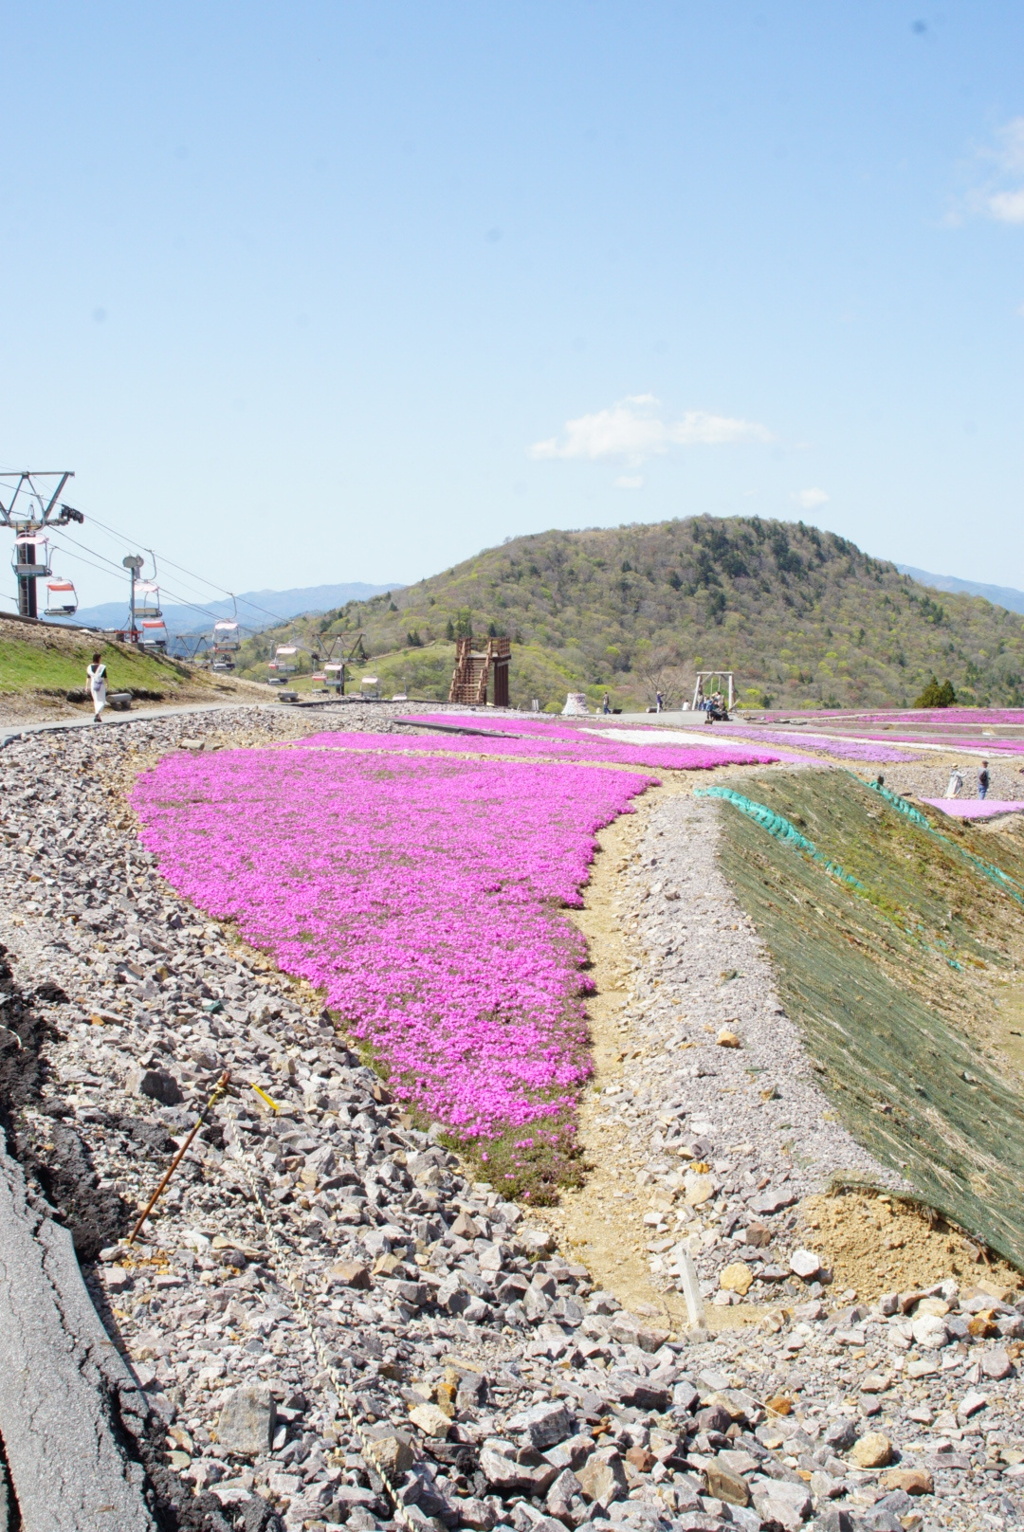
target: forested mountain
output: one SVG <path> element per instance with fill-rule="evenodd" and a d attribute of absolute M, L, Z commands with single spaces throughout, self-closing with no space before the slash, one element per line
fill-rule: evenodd
<path fill-rule="evenodd" d="M 980 598 L 930 591 L 841 537 L 808 526 L 754 518 L 702 518 L 574 532 L 555 531 L 514 539 L 414 585 L 344 607 L 288 632 L 296 636 L 362 631 L 373 670 L 389 687 L 425 697 L 446 695 L 456 634 L 506 634 L 513 640 L 512 693 L 515 703 L 562 704 L 566 690 L 587 690 L 594 699 L 608 688 L 616 706 L 646 705 L 658 685 L 676 703 L 691 685 L 694 668 L 734 669 L 740 698 L 751 706 L 909 705 L 932 675 L 951 681 L 963 703 L 1024 704 L 1024 625 L 1021 618 Z M 257 675 L 279 633 L 273 629 L 247 646 L 248 673 Z"/>

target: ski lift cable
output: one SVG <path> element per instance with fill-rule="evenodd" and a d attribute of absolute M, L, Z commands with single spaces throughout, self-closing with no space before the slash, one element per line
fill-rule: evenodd
<path fill-rule="evenodd" d="M 91 526 L 95 526 L 100 530 L 107 533 L 125 546 L 132 547 L 137 545 L 130 541 L 121 534 L 90 517 L 89 520 Z M 154 567 L 156 567 L 156 552 L 152 549 L 147 549 L 154 561 Z M 202 582 L 207 584 L 211 588 L 219 592 L 220 588 L 207 582 Z M 161 561 L 170 564 L 174 562 L 164 558 L 162 554 L 160 556 Z M 197 594 L 206 599 L 201 591 L 196 591 Z M 96 554 L 100 557 L 105 557 L 104 555 Z M 181 566 L 173 565 L 176 569 Z M 181 571 L 187 573 L 189 571 Z M 119 568 L 121 566 L 114 566 Z M 200 579 L 202 577 L 195 577 Z"/>
<path fill-rule="evenodd" d="M 244 597 L 239 596 L 205 577 L 180 565 L 165 555 L 160 554 L 162 561 L 182 573 L 196 580 L 221 594 L 229 596 L 234 600 L 242 602 L 253 609 L 273 618 L 278 622 L 282 621 L 280 614 L 275 613 Z M 93 516 L 89 516 L 90 522 L 120 540 L 127 541 L 125 535 L 106 525 Z"/>
<path fill-rule="evenodd" d="M 218 615 L 181 595 L 165 585 L 160 585 L 161 592 L 170 597 L 177 603 L 199 612 L 215 621 L 218 620 Z M 93 549 L 78 543 L 73 539 L 68 539 L 77 548 L 84 548 L 98 558 L 119 574 L 123 574 L 123 568 Z M 73 553 L 70 549 L 66 548 L 55 537 L 54 542 L 70 557 L 76 558 L 104 572 L 101 566 L 83 557 L 81 553 Z"/>

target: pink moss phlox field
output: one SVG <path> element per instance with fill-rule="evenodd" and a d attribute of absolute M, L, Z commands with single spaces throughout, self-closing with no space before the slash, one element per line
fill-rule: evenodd
<path fill-rule="evenodd" d="M 779 745 L 800 746 L 825 753 L 842 760 L 857 760 L 888 763 L 913 761 L 916 757 L 914 753 L 897 748 L 888 743 L 873 744 L 822 734 L 808 734 L 801 730 L 799 734 L 765 730 L 757 726 L 732 725 L 718 725 L 728 737 L 752 738 Z"/>
<path fill-rule="evenodd" d="M 591 987 L 581 970 L 586 944 L 557 907 L 580 905 L 598 830 L 620 815 L 654 778 L 587 767 L 360 751 L 253 749 L 199 757 L 168 756 L 138 780 L 133 800 L 141 822 L 141 838 L 171 885 L 214 918 L 235 921 L 247 942 L 270 953 L 283 970 L 307 981 L 387 1066 L 395 1095 L 467 1138 L 490 1137 L 566 1110 L 590 1071 L 583 996 Z"/>
<path fill-rule="evenodd" d="M 926 735 L 914 735 L 913 740 L 919 747 L 926 745 L 938 750 L 945 751 L 967 750 L 989 754 L 995 757 L 1001 754 L 1018 755 L 1024 753 L 1024 740 L 985 738 L 980 735 L 966 736 L 931 733 Z M 885 737 L 892 740 L 892 734 Z M 920 749 L 915 753 L 920 755 Z"/>
<path fill-rule="evenodd" d="M 949 727 L 1007 725 L 1024 725 L 1024 709 L 960 708 L 951 707 L 942 709 L 877 712 L 855 715 L 867 723 L 891 723 Z"/>
<path fill-rule="evenodd" d="M 493 749 L 495 753 L 544 755 L 567 760 L 649 767 L 658 766 L 683 770 L 706 770 L 722 765 L 774 764 L 780 760 L 779 753 L 742 747 L 722 748 L 660 744 L 653 730 L 651 745 L 626 744 L 569 726 L 516 720 L 510 723 L 503 719 L 479 721 L 466 719 L 467 727 L 501 733 L 503 737 L 492 742 L 477 734 L 462 735 L 440 731 L 416 736 L 403 730 L 402 736 L 407 742 L 415 740 L 417 748 L 450 749 L 483 752 Z M 452 715 L 425 716 L 411 720 L 418 723 L 440 722 L 453 723 Z M 328 737 L 318 735 L 301 742 L 323 741 Z M 377 736 L 391 741 L 399 736 Z M 335 735 L 335 741 L 345 736 Z"/>
<path fill-rule="evenodd" d="M 985 818 L 1008 813 L 1024 811 L 1024 802 L 1020 801 L 943 799 L 928 798 L 920 800 L 940 810 L 951 817 L 964 819 Z"/>
<path fill-rule="evenodd" d="M 961 726 L 1024 725 L 1024 708 L 963 708 L 951 707 L 942 709 L 903 709 L 860 711 L 853 709 L 832 710 L 816 709 L 774 711 L 763 714 L 766 720 L 777 723 L 797 718 L 811 720 L 819 725 L 861 723 Z"/>

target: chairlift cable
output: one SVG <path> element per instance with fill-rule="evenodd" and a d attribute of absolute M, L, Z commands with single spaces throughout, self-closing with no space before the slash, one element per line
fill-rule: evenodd
<path fill-rule="evenodd" d="M 239 595 L 188 569 L 161 553 L 161 561 L 212 590 L 231 599 L 235 605 L 235 613 L 239 603 L 272 619 L 275 626 L 289 620 L 244 596 Z M 220 617 L 198 602 L 190 600 L 161 582 L 160 589 L 176 602 L 216 621 Z M 125 546 L 134 547 L 137 540 L 109 526 L 90 513 L 88 517 L 89 524 L 106 533 Z M 90 553 L 120 575 L 122 571 L 121 565 L 100 552 L 69 537 L 62 526 L 59 531 L 76 547 Z M 93 564 L 80 553 L 74 554 L 64 546 L 63 551 L 91 567 L 101 569 L 100 565 Z M 156 549 L 147 549 L 156 565 Z M 51 537 L 58 531 L 57 525 L 49 527 Z"/>
<path fill-rule="evenodd" d="M 272 618 L 279 623 L 284 620 L 279 613 L 275 613 L 244 597 L 239 596 L 205 577 L 180 565 L 165 555 L 161 554 L 163 562 L 214 590 L 246 605 Z M 89 517 L 90 522 L 118 539 L 128 542 L 124 534 L 106 525 L 93 516 Z"/>
<path fill-rule="evenodd" d="M 167 586 L 160 585 L 161 592 L 172 598 L 176 603 L 198 612 L 214 621 L 219 620 L 217 615 L 195 602 L 189 600 Z M 77 549 L 85 547 L 88 552 L 101 559 L 119 574 L 123 574 L 121 567 L 93 549 L 75 542 L 71 539 Z M 91 560 L 84 558 L 81 553 L 73 553 L 67 548 L 62 549 L 68 555 L 104 572 L 99 565 L 93 564 Z"/>

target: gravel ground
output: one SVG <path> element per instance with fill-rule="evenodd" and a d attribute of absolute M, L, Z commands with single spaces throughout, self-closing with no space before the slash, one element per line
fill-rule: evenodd
<path fill-rule="evenodd" d="M 141 757 L 190 743 L 248 742 L 324 726 L 323 716 L 239 708 L 235 713 L 17 740 L 0 755 L 0 935 L 11 969 L 4 985 L 9 1029 L 0 1034 L 0 1093 L 13 1146 L 72 1228 L 102 1316 L 163 1421 L 167 1504 L 183 1493 L 177 1524 L 208 1527 L 493 1528 L 554 1532 L 601 1520 L 635 1529 L 797 1528 L 812 1517 L 833 1529 L 1001 1526 L 1015 1521 L 1022 1418 L 1016 1358 L 1024 1317 L 991 1294 L 902 1294 L 872 1311 L 835 1306 L 810 1272 L 794 1310 L 718 1340 L 654 1331 L 550 1248 L 549 1238 L 399 1113 L 314 1002 L 163 887 L 137 842 L 119 790 Z M 871 1165 L 828 1118 L 753 940 L 714 873 L 714 822 L 698 804 L 666 797 L 651 817 L 649 848 L 624 897 L 652 958 L 637 976 L 638 1003 L 653 1038 L 670 1027 L 669 983 L 686 996 L 684 1067 L 634 1085 L 632 1103 L 608 1099 L 682 1178 L 684 1239 L 700 1230 L 697 1257 L 711 1301 L 726 1251 L 765 1284 L 765 1249 L 785 1256 L 793 1200 L 835 1169 Z M 224 1068 L 233 1078 L 137 1245 L 119 1243 Z M 353 706 L 339 720 L 349 727 L 387 727 L 391 711 Z M 732 1051 L 704 1041 L 703 1025 L 734 1027 L 746 1047 Z M 670 1121 L 653 1126 L 649 1110 L 659 1098 Z"/>
<path fill-rule="evenodd" d="M 650 1269 L 671 1281 L 676 1258 L 685 1248 L 696 1261 L 704 1295 L 718 1303 L 768 1300 L 791 1275 L 784 1249 L 796 1223 L 795 1205 L 805 1195 L 823 1190 L 835 1174 L 896 1188 L 900 1180 L 871 1157 L 840 1124 L 819 1086 L 795 1025 L 785 1014 L 763 945 L 717 864 L 720 806 L 712 800 L 676 795 L 663 797 L 650 813 L 637 859 L 622 881 L 621 916 L 635 955 L 634 996 L 621 1025 L 642 1048 L 639 1078 L 605 1089 L 606 1121 L 622 1128 L 627 1142 L 651 1155 L 642 1173 L 654 1199 L 645 1221 L 657 1236 Z M 719 1289 L 721 1270 L 742 1260 L 748 1272 L 731 1272 L 740 1292 Z"/>

